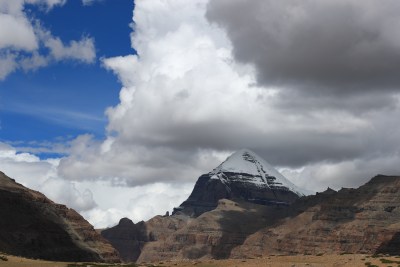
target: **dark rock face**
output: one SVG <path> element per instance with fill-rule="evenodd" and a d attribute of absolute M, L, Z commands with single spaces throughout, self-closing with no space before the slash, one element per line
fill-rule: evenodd
<path fill-rule="evenodd" d="M 219 199 L 230 198 L 230 192 L 224 183 L 218 180 L 210 180 L 210 174 L 205 174 L 199 177 L 191 194 L 188 199 L 181 204 L 178 208 L 174 208 L 173 214 L 177 214 L 182 213 L 193 217 L 197 217 L 205 212 L 213 210 L 217 207 L 217 203 Z"/>
<path fill-rule="evenodd" d="M 235 173 L 225 172 L 224 175 L 226 179 L 225 183 L 218 179 L 211 179 L 212 174 L 204 174 L 198 179 L 192 192 L 188 199 L 181 204 L 180 207 L 174 209 L 173 214 L 181 212 L 182 213 L 193 217 L 197 217 L 205 212 L 215 209 L 220 199 L 227 199 L 251 202 L 252 203 L 264 205 L 270 205 L 274 206 L 279 205 L 287 206 L 300 197 L 295 193 L 287 189 L 283 189 L 277 188 L 275 189 L 264 186 L 260 186 L 252 183 L 248 183 L 243 177 L 251 177 L 253 176 L 243 173 Z M 236 178 L 240 175 L 240 179 Z"/>
<path fill-rule="evenodd" d="M 108 262 L 119 262 L 118 252 L 103 238 L 94 229 L 88 222 L 75 211 L 64 206 L 53 202 L 40 193 L 26 188 L 16 182 L 0 172 L 0 250 L 13 255 L 59 261 L 85 261 Z"/>
<path fill-rule="evenodd" d="M 105 238 L 119 251 L 121 259 L 125 262 L 132 262 L 137 261 L 140 256 L 149 244 L 158 241 L 163 242 L 172 234 L 186 225 L 189 218 L 187 216 L 177 215 L 172 216 L 156 216 L 146 222 L 140 222 L 135 224 L 130 220 L 126 218 L 121 219 L 118 225 L 108 229 L 103 230 L 101 234 Z M 156 257 L 153 259 L 160 259 L 161 257 Z"/>
<path fill-rule="evenodd" d="M 228 199 L 241 201 L 245 201 L 257 204 L 274 206 L 279 205 L 288 205 L 303 195 L 302 190 L 298 188 L 284 177 L 271 166 L 252 151 L 248 150 L 240 150 L 229 157 L 220 165 L 208 174 L 204 174 L 200 176 L 189 198 L 185 201 L 177 208 L 175 208 L 173 214 L 182 213 L 194 217 L 198 216 L 217 207 L 218 200 L 223 199 Z"/>
<path fill-rule="evenodd" d="M 136 224 L 134 224 L 129 218 L 124 218 L 120 220 L 119 224 L 111 228 L 103 230 L 100 234 L 111 243 L 118 251 L 121 259 L 125 262 L 135 262 L 138 258 L 141 252 L 142 248 L 145 243 L 149 241 L 145 223 L 142 221 Z"/>

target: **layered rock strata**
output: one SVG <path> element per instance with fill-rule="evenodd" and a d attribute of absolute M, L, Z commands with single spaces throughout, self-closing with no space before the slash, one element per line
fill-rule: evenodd
<path fill-rule="evenodd" d="M 400 207 L 400 177 L 378 175 L 366 184 L 357 189 L 342 189 L 336 193 L 331 191 L 300 199 L 291 207 L 290 216 L 278 222 L 273 227 L 266 227 L 247 238 L 243 245 L 235 248 L 232 253 L 232 257 L 240 257 L 273 254 L 309 254 L 332 253 L 359 253 L 372 254 L 377 253 L 400 254 Z"/>

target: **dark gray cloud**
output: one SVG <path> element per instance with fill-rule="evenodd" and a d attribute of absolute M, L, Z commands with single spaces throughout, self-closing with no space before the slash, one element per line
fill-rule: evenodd
<path fill-rule="evenodd" d="M 400 128 L 395 119 L 399 117 L 398 95 L 400 87 L 400 39 L 398 33 L 400 22 L 400 2 L 393 0 L 376 1 L 336 0 L 275 1 L 271 0 L 210 0 L 207 8 L 206 17 L 208 21 L 224 29 L 232 44 L 233 54 L 236 61 L 254 66 L 258 85 L 266 88 L 271 87 L 278 88 L 278 93 L 273 101 L 269 104 L 282 122 L 272 124 L 275 128 L 273 132 L 253 132 L 256 136 L 252 136 L 250 146 L 273 164 L 294 167 L 306 167 L 298 181 L 306 187 L 311 178 L 315 189 L 327 184 L 334 186 L 357 186 L 379 172 L 390 174 L 400 171 L 397 166 Z"/>
<path fill-rule="evenodd" d="M 120 94 L 120 103 L 106 111 L 109 121 L 107 139 L 97 143 L 86 136 L 76 139 L 69 156 L 62 159 L 58 168 L 59 174 L 71 180 L 110 180 L 113 185 L 132 186 L 143 185 L 164 181 L 178 183 L 196 180 L 198 176 L 217 166 L 229 153 L 242 148 L 251 148 L 273 165 L 304 169 L 296 182 L 308 188 L 312 178 L 312 189 L 320 189 L 328 185 L 352 186 L 381 172 L 386 173 L 400 171 L 397 163 L 400 131 L 397 120 L 400 116 L 400 109 L 397 89 L 400 81 L 396 74 L 400 66 L 400 40 L 396 35 L 400 3 L 393 1 L 320 0 L 288 1 L 256 0 L 249 1 L 235 0 L 202 0 L 190 1 L 169 1 L 167 6 L 163 1 L 141 1 L 135 9 L 135 32 L 132 36 L 133 45 L 141 57 L 134 55 L 104 59 L 104 65 L 115 73 L 123 84 Z M 210 21 L 221 26 L 211 25 Z"/>
<path fill-rule="evenodd" d="M 277 96 L 273 104 L 275 108 L 284 112 L 289 112 L 309 114 L 314 112 L 329 111 L 333 112 L 338 111 L 345 111 L 353 115 L 362 116 L 368 113 L 379 110 L 383 110 L 389 114 L 394 112 L 398 105 L 398 101 L 395 94 L 388 92 L 383 92 L 378 90 L 366 92 L 350 92 L 346 95 L 340 94 L 335 94 L 334 87 L 329 91 L 318 92 L 305 90 L 301 90 L 297 89 L 289 89 L 281 90 Z"/>
<path fill-rule="evenodd" d="M 311 0 L 301 1 L 291 0 L 285 1 L 263 0 L 210 0 L 206 15 L 210 22 L 218 24 L 225 29 L 233 45 L 234 56 L 240 62 L 252 64 L 256 67 L 258 82 L 263 85 L 271 85 L 310 90 L 314 93 L 323 91 L 327 94 L 351 94 L 369 91 L 395 91 L 400 89 L 400 38 L 398 32 L 400 24 L 400 2 L 395 0 L 369 0 L 365 1 L 351 0 L 331 0 L 327 1 Z"/>

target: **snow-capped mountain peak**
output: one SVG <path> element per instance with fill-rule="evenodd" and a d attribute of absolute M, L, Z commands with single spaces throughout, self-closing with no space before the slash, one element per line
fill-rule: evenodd
<path fill-rule="evenodd" d="M 219 200 L 224 198 L 239 201 L 244 201 L 260 205 L 275 206 L 288 206 L 300 197 L 308 194 L 308 192 L 297 187 L 287 179 L 253 151 L 247 149 L 243 149 L 233 154 L 211 172 L 201 175 L 198 179 L 189 198 L 178 207 L 174 209 L 173 214 L 180 213 L 195 217 L 200 215 L 217 207 Z"/>
<path fill-rule="evenodd" d="M 228 182 L 225 173 L 235 173 L 235 179 L 242 179 L 249 183 L 251 183 L 263 187 L 268 187 L 272 189 L 281 188 L 286 188 L 300 196 L 307 195 L 308 191 L 299 188 L 288 180 L 267 162 L 254 152 L 248 149 L 243 149 L 236 152 L 230 156 L 210 173 L 212 179 L 219 179 L 225 183 Z"/>

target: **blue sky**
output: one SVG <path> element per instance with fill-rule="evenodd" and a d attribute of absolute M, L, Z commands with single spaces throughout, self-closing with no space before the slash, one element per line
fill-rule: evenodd
<path fill-rule="evenodd" d="M 17 70 L 6 77 L 0 84 L 0 141 L 7 142 L 51 141 L 71 139 L 80 134 L 87 133 L 92 134 L 98 138 L 104 138 L 105 128 L 107 122 L 104 112 L 106 108 L 117 104 L 119 91 L 121 86 L 114 74 L 103 67 L 101 59 L 116 56 L 135 53 L 130 44 L 130 34 L 132 30 L 129 25 L 132 21 L 133 0 L 113 0 L 95 1 L 92 5 L 84 6 L 80 0 L 67 1 L 63 6 L 56 6 L 48 11 L 37 5 L 27 5 L 25 11 L 31 19 L 39 19 L 43 27 L 59 38 L 65 43 L 85 37 L 90 37 L 94 39 L 96 55 L 94 62 L 88 64 L 68 59 L 52 63 L 48 66 L 30 71 Z M 45 53 L 46 48 L 41 47 L 39 51 Z"/>

